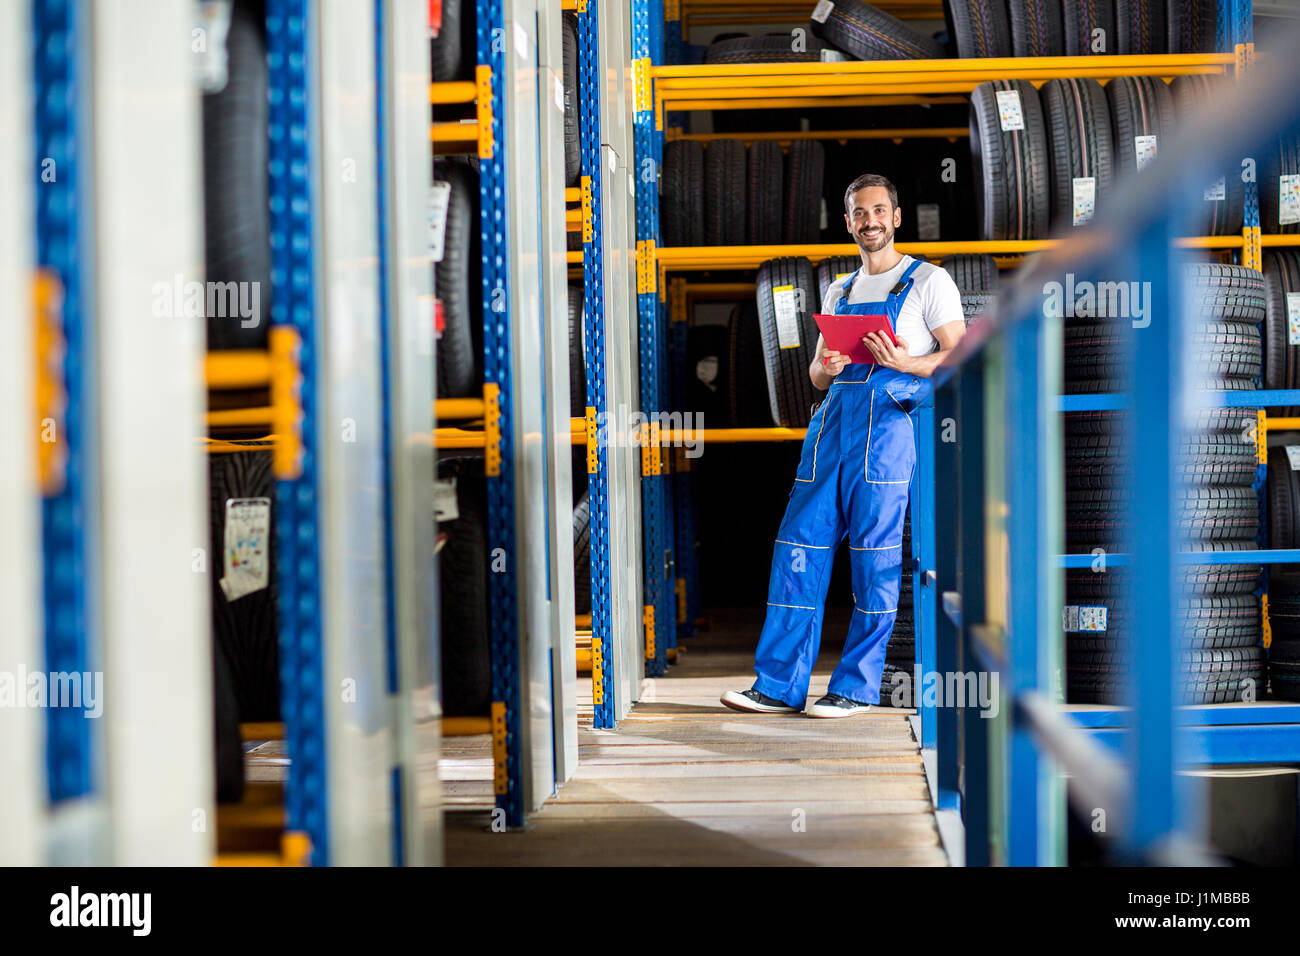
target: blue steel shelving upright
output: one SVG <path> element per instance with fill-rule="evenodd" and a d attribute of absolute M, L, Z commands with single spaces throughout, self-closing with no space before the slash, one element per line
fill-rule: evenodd
<path fill-rule="evenodd" d="M 483 120 L 485 99 L 490 106 L 490 147 L 480 150 L 479 164 L 483 310 L 484 390 L 489 428 L 497 436 L 496 447 L 488 446 L 485 465 L 487 479 L 488 547 L 494 571 L 489 577 L 491 639 L 492 733 L 497 759 L 494 786 L 497 807 L 505 811 L 507 826 L 522 826 L 524 819 L 519 671 L 519 563 L 515 528 L 516 498 L 511 331 L 511 296 L 508 258 L 509 220 L 506 159 L 505 90 L 506 24 L 502 0 L 477 0 L 476 40 L 479 111 Z"/>
<path fill-rule="evenodd" d="M 662 152 L 662 132 L 656 130 L 649 66 L 662 60 L 662 8 L 658 0 L 632 0 L 632 53 L 633 63 L 635 170 L 642 186 L 636 192 L 637 290 L 641 406 L 648 420 L 656 423 L 668 397 L 665 313 L 654 251 L 659 243 L 658 174 Z M 646 673 L 653 678 L 666 672 L 668 646 L 676 644 L 676 608 L 669 515 L 672 477 L 664 472 L 665 453 L 652 430 L 651 443 L 642 456 L 643 541 L 646 614 Z"/>
<path fill-rule="evenodd" d="M 95 410 L 91 313 L 88 243 L 91 233 L 88 171 L 81 169 L 86 147 L 87 34 L 82 5 L 74 0 L 36 0 L 32 4 L 34 87 L 34 173 L 36 229 L 36 264 L 57 280 L 62 292 L 61 324 L 65 347 L 62 371 L 67 400 L 60 441 L 65 454 L 62 487 L 48 489 L 42 503 L 44 640 L 45 666 L 50 672 L 80 673 L 91 670 L 91 638 L 96 626 L 89 616 L 87 570 L 93 566 L 86 511 L 93 492 L 90 412 Z M 90 723 L 74 708 L 47 708 L 48 797 L 52 803 L 85 795 L 95 789 Z"/>
<path fill-rule="evenodd" d="M 579 48 L 578 76 L 581 131 L 581 188 L 583 215 L 584 328 L 586 348 L 588 450 L 587 457 L 589 491 L 593 681 L 594 711 L 593 726 L 598 729 L 615 726 L 612 613 L 610 507 L 607 444 L 595 440 L 598 424 L 607 422 L 605 309 L 602 204 L 602 159 L 600 109 L 601 104 L 598 3 L 594 0 L 577 0 Z"/>
<path fill-rule="evenodd" d="M 320 475 L 318 462 L 316 305 L 314 280 L 316 240 L 313 218 L 317 195 L 313 154 L 315 97 L 311 5 L 310 0 L 267 0 L 266 17 L 269 76 L 269 168 L 272 268 L 272 337 L 287 330 L 296 340 L 297 368 L 300 379 L 300 453 L 294 462 L 278 464 L 276 490 L 277 569 L 282 711 L 293 768 L 285 788 L 286 830 L 308 835 L 313 866 L 329 864 L 323 652 L 323 628 L 319 534 Z"/>

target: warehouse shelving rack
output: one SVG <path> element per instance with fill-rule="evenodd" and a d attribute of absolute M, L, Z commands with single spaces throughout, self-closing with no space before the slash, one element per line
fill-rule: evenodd
<path fill-rule="evenodd" d="M 1088 232 L 1055 252 L 1013 286 L 996 323 L 960 346 L 938 392 L 931 416 L 951 416 L 963 430 L 960 447 L 932 440 L 920 450 L 929 476 L 956 475 L 956 514 L 925 506 L 936 519 L 922 546 L 922 573 L 942 595 L 942 611 L 920 651 L 944 673 L 971 664 L 1005 675 L 1009 715 L 988 722 L 989 733 L 971 733 L 970 710 L 939 709 L 936 715 L 938 804 L 964 820 L 966 862 L 1028 865 L 1064 862 L 1061 769 L 1071 774 L 1082 812 L 1096 822 L 1098 809 L 1115 816 L 1117 858 L 1133 862 L 1193 862 L 1203 859 L 1199 797 L 1179 771 L 1190 765 L 1300 763 L 1300 704 L 1272 701 L 1178 707 L 1175 668 L 1179 637 L 1170 625 L 1176 600 L 1170 556 L 1177 548 L 1173 509 L 1179 494 L 1168 437 L 1175 432 L 1183 391 L 1176 324 L 1156 323 L 1133 338 L 1133 368 L 1141 368 L 1130 395 L 1060 395 L 1060 329 L 1042 318 L 1041 284 L 1068 269 L 1086 277 L 1125 263 L 1152 280 L 1155 312 L 1177 314 L 1182 292 L 1172 255 L 1179 199 L 1219 164 L 1239 160 L 1241 144 L 1257 144 L 1300 119 L 1293 100 L 1266 118 L 1248 105 L 1274 101 L 1295 83 L 1295 64 L 1275 63 L 1256 81 L 1215 106 L 1157 166 Z M 1058 506 L 1061 496 L 1059 412 L 1126 409 L 1132 411 L 1130 526 L 1144 528 L 1129 555 L 1106 555 L 1107 567 L 1130 567 L 1130 593 L 1137 595 L 1132 658 L 1133 707 L 1060 705 L 1059 569 L 1093 567 L 1096 555 L 1061 555 Z M 1263 487 L 1266 431 L 1272 423 L 1263 409 L 1295 402 L 1295 390 L 1196 393 L 1201 407 L 1259 407 L 1257 491 Z M 1245 265 L 1259 268 L 1262 246 L 1296 244 L 1293 236 L 1260 236 L 1256 183 L 1247 182 L 1243 237 L 1232 242 Z M 1221 36 L 1234 46 L 1239 73 L 1253 61 L 1249 3 L 1221 4 Z M 1300 550 L 1177 554 L 1173 563 L 1270 565 L 1300 560 Z M 961 542 L 959 565 L 933 548 L 934 535 Z M 986 556 L 1000 552 L 1006 564 L 986 563 Z"/>
<path fill-rule="evenodd" d="M 667 7 L 668 63 L 643 61 L 635 77 L 638 118 L 655 131 L 640 148 L 647 157 L 662 149 L 666 110 L 747 109 L 827 105 L 827 97 L 842 105 L 960 102 L 981 81 L 1019 77 L 1037 85 L 1059 76 L 1089 76 L 1105 80 L 1119 75 L 1169 76 L 1200 73 L 1244 73 L 1254 62 L 1249 0 L 1226 0 L 1219 4 L 1218 49 L 1231 52 L 1181 55 L 1070 57 L 707 66 L 680 66 L 683 12 L 706 5 L 679 0 Z M 949 417 L 933 403 L 923 406 L 916 415 L 919 445 L 913 560 L 916 568 L 918 674 L 953 670 L 962 612 L 959 599 L 949 598 L 941 615 L 935 589 L 936 575 L 948 580 L 958 573 L 935 548 L 934 482 L 937 474 L 959 463 L 942 461 L 943 447 L 933 445 L 936 421 Z M 638 271 L 648 285 L 666 274 L 723 269 L 753 269 L 771 257 L 799 255 L 813 260 L 857 253 L 853 245 L 665 248 L 658 244 L 657 222 L 645 216 L 638 234 L 644 259 Z M 977 818 L 988 807 L 964 805 L 957 774 L 957 724 L 954 714 L 920 702 L 918 735 L 927 758 L 936 806 Z M 1290 737 L 1248 733 L 1230 708 L 1212 707 L 1196 712 L 1207 728 L 1201 752 L 1221 759 L 1260 760 L 1291 752 Z M 1240 251 L 1242 263 L 1259 267 L 1261 247 L 1295 245 L 1297 236 L 1260 236 L 1256 185 L 1248 185 L 1245 218 L 1241 237 L 1166 237 L 1166 243 L 1185 248 Z M 1027 253 L 1052 254 L 1060 239 L 1015 243 L 980 242 L 899 244 L 899 251 L 933 259 L 960 253 L 990 253 L 1004 266 Z M 687 134 L 670 127 L 667 139 L 770 139 L 783 142 L 799 139 L 900 138 L 919 135 L 961 135 L 957 129 L 700 134 Z M 1055 851 L 1021 826 L 1013 858 L 1020 862 L 1056 860 Z M 686 295 L 692 284 L 668 279 L 674 331 L 684 327 Z M 1096 396 L 1064 396 L 1060 410 L 1118 407 L 1118 399 Z M 1092 708 L 1082 716 L 1117 741 L 1118 711 Z M 1295 402 L 1293 393 L 1248 393 L 1252 404 L 1275 405 Z M 1267 706 L 1274 727 L 1286 731 L 1291 707 Z M 1246 739 L 1279 741 L 1276 747 L 1237 746 Z M 678 517 L 680 539 L 688 539 L 692 529 Z M 1023 741 L 1018 741 L 1013 758 L 1024 759 Z M 1033 669 L 1015 675 L 1022 685 Z M 1050 629 L 1055 622 L 1041 617 L 1038 623 Z M 1275 560 L 1296 560 L 1288 552 Z M 944 541 L 955 530 L 942 528 Z"/>

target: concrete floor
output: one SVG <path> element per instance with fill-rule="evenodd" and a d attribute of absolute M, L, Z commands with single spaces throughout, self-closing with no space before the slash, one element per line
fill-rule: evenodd
<path fill-rule="evenodd" d="M 642 698 L 615 731 L 591 729 L 590 678 L 580 680 L 579 769 L 521 830 L 495 834 L 490 828 L 492 762 L 489 737 L 445 738 L 441 765 L 446 807 L 446 861 L 448 865 L 855 865 L 946 865 L 919 753 L 905 710 L 884 709 L 864 716 L 835 720 L 739 714 L 722 707 L 717 699 L 724 690 L 750 687 L 756 630 L 752 618 L 718 614 L 716 629 L 693 638 L 667 677 L 645 681 Z M 812 699 L 823 695 L 840 647 L 824 646 L 811 686 Z M 843 632 L 829 612 L 827 635 Z"/>

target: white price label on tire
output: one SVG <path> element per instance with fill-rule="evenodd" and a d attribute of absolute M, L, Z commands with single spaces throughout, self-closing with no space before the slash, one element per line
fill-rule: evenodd
<path fill-rule="evenodd" d="M 1008 91 L 997 91 L 996 96 L 999 112 L 1002 131 L 1024 130 L 1024 118 L 1020 95 L 1018 89 Z"/>
<path fill-rule="evenodd" d="M 826 49 L 820 50 L 820 62 L 845 62 L 847 57 L 841 52 L 836 50 Z"/>
<path fill-rule="evenodd" d="M 1300 293 L 1287 293 L 1286 300 L 1288 323 L 1288 345 L 1300 345 Z"/>
<path fill-rule="evenodd" d="M 917 233 L 919 241 L 938 241 L 940 237 L 940 208 L 938 204 L 929 203 L 917 204 Z"/>
<path fill-rule="evenodd" d="M 267 587 L 269 580 L 269 555 L 271 498 L 232 498 L 226 500 L 223 545 L 223 576 L 219 583 L 228 602 Z"/>
<path fill-rule="evenodd" d="M 559 77 L 553 75 L 553 95 L 555 106 L 558 112 L 563 113 L 565 108 L 564 91 L 562 82 Z"/>
<path fill-rule="evenodd" d="M 444 254 L 445 225 L 450 193 L 450 183 L 443 181 L 433 181 L 429 199 L 428 220 L 430 232 L 430 252 L 433 263 L 441 262 Z"/>
<path fill-rule="evenodd" d="M 1296 471 L 1300 471 L 1300 445 L 1287 445 L 1285 449 L 1288 457 L 1291 470 Z"/>
<path fill-rule="evenodd" d="M 455 477 L 443 479 L 437 479 L 434 483 L 434 499 L 435 519 L 440 522 L 457 520 L 459 516 L 457 493 L 457 482 Z"/>
<path fill-rule="evenodd" d="M 1104 606 L 1082 606 L 1068 605 L 1063 608 L 1063 630 L 1067 633 L 1106 633 L 1108 622 L 1108 609 Z"/>
<path fill-rule="evenodd" d="M 1157 155 L 1157 135 L 1152 135 L 1134 137 L 1134 144 L 1136 159 L 1136 169 L 1141 170 Z"/>
<path fill-rule="evenodd" d="M 513 21 L 513 30 L 515 46 L 517 54 L 521 59 L 528 60 L 528 36 L 526 31 L 522 25 L 517 21 Z"/>
<path fill-rule="evenodd" d="M 1092 177 L 1077 177 L 1072 180 L 1073 225 L 1078 226 L 1089 222 L 1093 217 L 1095 212 L 1096 190 L 1096 179 Z"/>
<path fill-rule="evenodd" d="M 1300 222 L 1300 175 L 1281 175 L 1279 179 L 1279 225 L 1286 225 Z"/>
<path fill-rule="evenodd" d="M 777 335 L 779 347 L 783 349 L 800 347 L 801 342 L 798 318 L 799 313 L 796 302 L 796 291 L 793 285 L 773 288 L 773 301 L 776 315 Z"/>
<path fill-rule="evenodd" d="M 819 0 L 811 15 L 812 20 L 819 23 L 825 23 L 830 14 L 834 9 L 834 3 L 829 0 Z"/>
<path fill-rule="evenodd" d="M 1217 181 L 1206 189 L 1203 197 L 1205 201 L 1222 201 L 1226 199 L 1226 177 L 1220 177 Z"/>

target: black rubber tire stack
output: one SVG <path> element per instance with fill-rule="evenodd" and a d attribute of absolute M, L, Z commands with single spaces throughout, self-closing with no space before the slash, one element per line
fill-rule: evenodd
<path fill-rule="evenodd" d="M 1013 56 L 1017 57 L 1060 56 L 1065 54 L 1065 39 L 1060 0 L 1009 0 L 1009 14 Z"/>
<path fill-rule="evenodd" d="M 970 122 L 971 146 L 975 169 L 977 218 L 980 225 L 980 238 L 986 240 L 1022 240 L 1046 238 L 1052 201 L 1051 196 L 1047 136 L 1038 92 L 1030 82 L 1017 80 L 982 83 L 972 92 Z M 1024 130 L 1002 130 L 996 93 L 1014 91 L 1019 94 Z"/>
<path fill-rule="evenodd" d="M 827 293 L 832 282 L 841 281 L 849 274 L 857 271 L 862 265 L 861 258 L 850 256 L 838 256 L 822 260 L 818 265 L 816 271 L 819 292 L 818 311 L 823 311 Z"/>
<path fill-rule="evenodd" d="M 1116 54 L 1117 50 L 1115 0 L 1062 0 L 1063 18 L 1066 54 L 1071 56 Z M 1100 39 L 1100 48 L 1094 49 L 1094 39 Z M 1098 30 L 1103 31 L 1098 36 L 1093 36 Z"/>
<path fill-rule="evenodd" d="M 753 301 L 737 303 L 730 316 L 728 324 L 729 347 L 729 362 L 730 424 L 734 427 L 770 427 L 774 424 L 768 394 L 766 368 L 757 308 Z"/>
<path fill-rule="evenodd" d="M 808 370 L 813 359 L 819 333 L 814 320 L 816 285 L 811 263 L 802 257 L 772 259 L 762 264 L 757 274 L 756 296 L 772 413 L 775 423 L 785 427 L 805 427 L 810 420 L 812 407 L 821 396 L 812 385 Z M 793 337 L 787 334 L 784 348 L 778 330 L 778 304 L 782 310 L 791 309 Z M 773 290 L 792 286 L 792 293 L 784 293 L 779 301 Z"/>
<path fill-rule="evenodd" d="M 209 543 L 214 675 L 214 698 L 217 740 L 217 785 L 219 802 L 238 802 L 242 793 L 244 778 L 238 726 L 240 722 L 274 722 L 280 720 L 280 686 L 278 628 L 278 597 L 274 527 L 276 495 L 270 448 L 250 446 L 249 451 L 209 455 Z M 219 583 L 224 574 L 225 517 L 227 500 L 243 498 L 271 498 L 271 533 L 265 547 L 269 571 L 267 587 L 229 601 Z"/>
<path fill-rule="evenodd" d="M 1263 258 L 1263 271 L 1266 299 L 1266 314 L 1263 329 L 1263 351 L 1264 387 L 1268 389 L 1287 389 L 1300 388 L 1300 338 L 1292 345 L 1287 295 L 1300 294 L 1300 250 L 1283 248 L 1265 252 Z M 1300 415 L 1300 408 L 1293 406 L 1271 409 L 1271 414 L 1288 417 Z"/>
<path fill-rule="evenodd" d="M 483 458 L 446 458 L 438 463 L 438 478 L 456 478 L 458 517 L 441 525 L 448 538 L 439 555 L 440 622 L 443 713 L 448 716 L 489 716 L 491 701 L 491 663 L 489 617 L 486 488 Z"/>
<path fill-rule="evenodd" d="M 1113 157 L 1111 122 L 1105 92 L 1095 79 L 1071 79 L 1049 80 L 1040 91 L 1051 154 L 1052 211 L 1051 226 L 1054 232 L 1066 231 L 1074 226 L 1073 183 L 1078 178 L 1094 179 L 1095 203 L 1098 208 L 1108 200 L 1112 182 L 1111 165 Z M 1091 217 L 1087 217 L 1078 224 L 1089 221 Z"/>
<path fill-rule="evenodd" d="M 1259 565 L 1190 565 L 1182 570 L 1177 622 L 1189 638 L 1183 703 L 1218 703 L 1262 696 L 1264 675 L 1257 603 L 1252 593 L 1259 577 Z M 1257 470 L 1254 408 L 1203 409 L 1183 449 L 1183 477 L 1188 481 L 1179 522 L 1195 551 L 1255 550 L 1259 508 L 1252 484 Z M 1128 551 L 1130 542 L 1124 523 L 1124 486 L 1130 477 L 1122 449 L 1128 412 L 1077 412 L 1065 414 L 1066 548 L 1072 553 Z M 1202 388 L 1253 390 L 1260 374 L 1259 322 L 1264 318 L 1263 275 L 1241 267 L 1198 263 L 1185 267 L 1196 323 L 1197 384 Z M 1090 568 L 1066 572 L 1066 616 L 1067 700 L 1077 703 L 1121 703 L 1123 653 L 1131 634 L 1123 568 L 1094 573 Z M 1125 389 L 1119 359 L 1123 319 L 1066 319 L 1066 375 L 1068 391 L 1109 392 Z M 1105 630 L 1072 626 L 1081 618 L 1078 608 L 1105 607 Z"/>
<path fill-rule="evenodd" d="M 771 141 L 756 141 L 749 146 L 746 182 L 747 193 L 746 244 L 757 245 L 777 244 L 781 242 L 782 227 L 784 158 L 779 144 Z"/>
<path fill-rule="evenodd" d="M 783 34 L 778 36 L 767 36 L 759 37 L 741 36 L 714 40 L 707 48 L 704 55 L 704 64 L 778 63 L 783 62 L 818 62 L 821 58 L 821 51 L 829 47 L 814 37 L 806 37 L 802 50 L 797 50 L 791 35 Z"/>
<path fill-rule="evenodd" d="M 663 186 L 660 201 L 664 243 L 667 247 L 703 245 L 704 201 L 704 151 L 700 142 L 691 140 L 675 140 L 664 144 Z"/>
<path fill-rule="evenodd" d="M 562 50 L 565 164 L 566 186 L 573 187 L 579 185 L 581 169 L 581 128 L 578 81 L 579 44 L 577 17 L 572 13 L 564 10 L 562 24 Z"/>
<path fill-rule="evenodd" d="M 1166 52 L 1167 13 L 1165 0 L 1117 0 L 1116 7 L 1118 54 L 1125 55 L 1150 54 L 1162 54 Z M 1174 5 L 1179 5 L 1180 0 L 1174 0 Z"/>
<path fill-rule="evenodd" d="M 591 598 L 590 529 L 589 502 L 588 493 L 584 492 L 575 504 L 573 514 L 573 543 L 575 614 L 590 614 L 592 609 Z"/>
<path fill-rule="evenodd" d="M 738 245 L 745 243 L 746 155 L 744 144 L 737 140 L 718 139 L 711 142 L 704 153 L 703 240 L 704 245 Z"/>
<path fill-rule="evenodd" d="M 810 21 L 813 34 L 847 55 L 862 60 L 907 59 L 934 59 L 945 58 L 945 52 L 937 42 L 914 31 L 903 22 L 880 10 L 858 0 L 837 0 L 823 22 Z"/>
<path fill-rule="evenodd" d="M 1168 53 L 1207 53 L 1215 51 L 1217 20 L 1217 0 L 1169 0 L 1167 7 L 1167 23 L 1166 32 Z"/>
<path fill-rule="evenodd" d="M 820 218 L 824 173 L 824 151 L 821 143 L 815 140 L 794 140 L 785 156 L 784 172 L 785 184 L 782 223 L 782 242 L 789 244 L 814 244 L 820 239 Z"/>
<path fill-rule="evenodd" d="M 1160 145 L 1174 130 L 1174 101 L 1168 85 L 1159 77 L 1119 77 L 1111 80 L 1105 87 L 1111 121 L 1113 158 L 1112 167 L 1113 174 L 1117 179 L 1137 171 L 1137 137 L 1156 136 L 1157 156 Z"/>
<path fill-rule="evenodd" d="M 904 525 L 901 554 L 902 572 L 896 619 L 886 650 L 886 658 L 881 684 L 879 702 L 881 706 L 894 706 L 895 689 L 899 690 L 897 703 L 903 707 L 914 707 L 915 679 L 915 630 L 914 597 L 912 583 L 912 547 L 909 509 Z"/>
<path fill-rule="evenodd" d="M 437 394 L 439 398 L 477 397 L 482 395 L 482 307 L 478 172 L 470 162 L 456 157 L 435 162 L 434 179 L 450 183 L 443 247 L 443 260 L 435 265 L 435 288 L 444 310 L 444 329 L 437 343 Z"/>
<path fill-rule="evenodd" d="M 472 0 L 441 0 L 442 22 L 438 36 L 431 40 L 431 64 L 433 81 L 438 82 L 473 79 L 475 63 L 476 35 L 476 8 Z"/>
<path fill-rule="evenodd" d="M 1282 222 L 1280 176 L 1300 176 L 1300 133 L 1272 140 L 1259 160 L 1258 167 L 1259 182 L 1258 193 L 1261 232 L 1265 234 L 1294 234 L 1300 231 L 1300 223 L 1292 214 L 1288 222 Z"/>
<path fill-rule="evenodd" d="M 228 81 L 223 90 L 202 96 L 204 223 L 207 281 L 258 284 L 259 315 L 208 316 L 206 320 L 207 349 L 266 349 L 272 294 L 267 162 L 268 148 L 268 77 L 263 4 L 257 0 L 240 0 L 233 5 L 227 41 Z"/>
<path fill-rule="evenodd" d="M 959 254 L 946 257 L 942 260 L 942 267 L 951 275 L 961 294 L 988 292 L 996 292 L 999 280 L 998 268 L 993 256 L 985 254 Z"/>
<path fill-rule="evenodd" d="M 1009 57 L 1013 55 L 1012 32 L 1005 0 L 945 0 L 944 6 L 949 32 L 955 43 L 957 56 L 963 58 Z"/>
<path fill-rule="evenodd" d="M 730 418 L 732 372 L 730 366 L 731 340 L 729 327 L 718 324 L 693 324 L 687 329 L 686 372 L 686 410 L 702 416 L 705 424 L 726 422 Z M 766 387 L 761 396 L 766 398 Z"/>
<path fill-rule="evenodd" d="M 1281 588 L 1274 572 L 1269 587 L 1269 618 L 1271 633 L 1271 645 L 1268 651 L 1268 673 L 1271 696 L 1277 699 L 1300 701 L 1300 592 L 1293 577 L 1289 578 Z M 1274 449 L 1282 452 L 1280 466 L 1289 470 L 1286 453 L 1281 449 Z M 1273 463 L 1273 455 L 1270 454 L 1269 474 L 1271 491 Z M 1295 546 L 1271 542 L 1271 547 L 1276 548 Z M 1296 511 L 1296 499 L 1292 497 L 1290 502 L 1292 513 Z"/>
<path fill-rule="evenodd" d="M 1223 177 L 1224 199 L 1205 198 L 1216 184 L 1207 181 L 1202 199 L 1203 211 L 1191 224 L 1194 235 L 1240 235 L 1243 220 L 1244 192 L 1240 164 L 1230 163 L 1219 171 Z M 1175 122 L 1185 125 L 1205 110 L 1220 84 L 1230 82 L 1223 77 L 1214 77 L 1207 75 L 1186 75 L 1174 78 L 1170 86 L 1174 102 Z M 1189 201 L 1196 201 L 1198 197 L 1192 196 Z"/>

